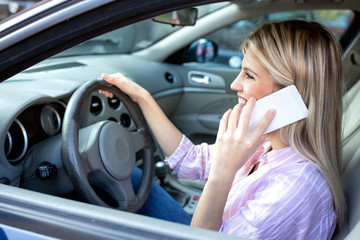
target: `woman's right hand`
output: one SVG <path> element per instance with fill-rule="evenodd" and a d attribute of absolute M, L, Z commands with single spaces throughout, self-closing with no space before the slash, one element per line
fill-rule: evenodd
<path fill-rule="evenodd" d="M 103 73 L 101 76 L 102 79 L 118 88 L 130 97 L 133 101 L 138 103 L 139 101 L 139 96 L 144 96 L 144 94 L 148 91 L 136 83 L 132 81 L 120 73 L 110 74 Z M 113 94 L 110 92 L 102 90 L 99 90 L 99 92 L 104 94 L 108 97 L 112 98 Z"/>
<path fill-rule="evenodd" d="M 152 97 L 150 93 L 144 88 L 136 83 L 132 81 L 120 73 L 112 74 L 105 74 L 105 73 L 100 76 L 107 82 L 115 86 L 130 97 L 134 102 L 138 103 L 145 118 L 163 151 L 166 156 L 170 156 L 176 149 L 179 145 L 182 138 L 182 134 L 172 123 L 167 117 L 157 103 Z M 113 94 L 108 91 L 99 90 L 99 92 L 104 94 L 108 97 L 112 98 Z"/>

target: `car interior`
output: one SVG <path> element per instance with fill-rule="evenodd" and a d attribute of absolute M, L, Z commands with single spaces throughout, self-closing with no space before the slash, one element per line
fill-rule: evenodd
<path fill-rule="evenodd" d="M 82 201 L 71 180 L 63 162 L 62 142 L 64 116 L 75 90 L 89 81 L 99 79 L 102 73 L 122 73 L 148 90 L 165 113 L 180 130 L 196 144 L 204 142 L 214 143 L 220 118 L 226 110 L 233 107 L 237 102 L 236 94 L 229 87 L 240 71 L 242 56 L 237 50 L 244 36 L 261 23 L 292 18 L 323 20 L 336 34 L 343 48 L 343 62 L 345 77 L 343 104 L 343 179 L 348 211 L 348 221 L 345 227 L 335 234 L 334 239 L 356 239 L 360 234 L 360 151 L 359 147 L 360 135 L 360 112 L 357 107 L 360 103 L 360 27 L 358 23 L 360 16 L 360 2 L 352 1 L 282 1 L 278 4 L 270 1 L 257 1 L 247 5 L 247 1 L 231 2 L 222 2 L 207 6 L 198 6 L 198 18 L 195 25 L 178 26 L 156 22 L 150 19 L 118 29 L 97 37 L 59 53 L 11 77 L 0 85 L 1 100 L 0 111 L 4 113 L 0 119 L 0 143 L 4 146 L 0 151 L 0 183 L 77 201 Z M 112 121 L 118 123 L 128 132 L 136 132 L 139 127 L 133 116 L 133 112 L 121 97 L 109 98 L 99 93 L 97 88 L 82 100 L 78 110 L 78 130 L 105 121 Z M 164 162 L 166 158 L 152 136 L 153 180 L 160 184 L 189 214 L 193 214 L 204 186 L 201 181 L 180 179 Z M 102 187 L 104 183 L 97 183 L 88 179 L 94 191 L 106 206 L 112 207 L 112 196 Z M 347 20 L 344 26 L 335 26 L 333 20 L 321 11 L 332 9 L 332 14 Z M 145 163 L 144 152 L 138 151 L 136 155 L 136 166 L 142 168 Z M 199 47 L 206 48 L 205 52 L 200 56 L 195 52 Z M 143 31 L 147 28 L 154 31 Z"/>

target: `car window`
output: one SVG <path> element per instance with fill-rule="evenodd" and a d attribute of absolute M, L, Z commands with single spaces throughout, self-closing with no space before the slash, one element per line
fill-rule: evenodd
<path fill-rule="evenodd" d="M 0 1 L 0 21 L 5 19 L 27 8 L 33 5 L 37 2 L 39 2 L 39 0 L 19 1 L 12 1 L 6 0 L 8 1 Z"/>
<path fill-rule="evenodd" d="M 280 21 L 291 19 L 300 19 L 308 21 L 316 21 L 321 23 L 329 28 L 338 40 L 340 40 L 352 22 L 355 13 L 349 10 L 306 10 L 302 11 L 281 12 L 270 14 L 263 16 L 255 17 L 239 21 L 217 31 L 212 33 L 204 37 L 218 44 L 219 51 L 215 63 L 222 65 L 227 65 L 233 68 L 240 68 L 241 66 L 242 57 L 238 50 L 245 37 L 255 28 L 265 23 Z"/>

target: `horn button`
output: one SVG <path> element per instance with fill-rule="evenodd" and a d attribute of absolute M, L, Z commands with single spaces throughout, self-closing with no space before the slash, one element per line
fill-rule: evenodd
<path fill-rule="evenodd" d="M 132 139 L 129 132 L 123 128 L 120 124 L 113 122 L 109 122 L 104 125 L 101 131 L 99 138 L 99 143 L 100 155 L 103 163 L 106 169 L 111 176 L 119 180 L 123 180 L 129 177 L 132 173 L 135 166 L 135 152 L 132 146 Z"/>

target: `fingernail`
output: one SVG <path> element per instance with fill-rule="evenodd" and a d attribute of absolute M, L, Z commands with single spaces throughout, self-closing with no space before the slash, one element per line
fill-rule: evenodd
<path fill-rule="evenodd" d="M 253 102 L 257 100 L 253 97 L 250 97 L 249 101 L 253 101 Z"/>
<path fill-rule="evenodd" d="M 276 111 L 275 109 L 270 109 L 269 112 L 271 116 L 275 115 Z"/>

